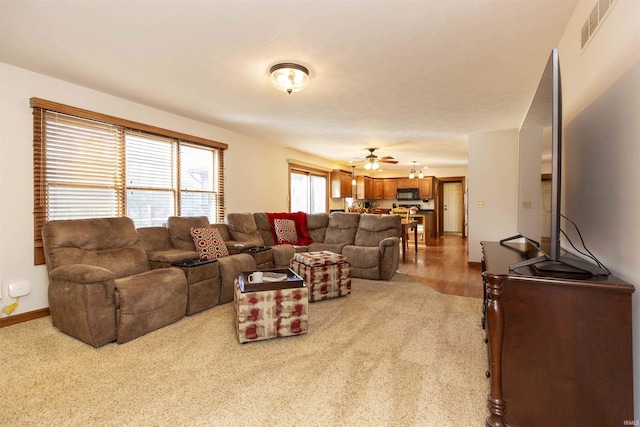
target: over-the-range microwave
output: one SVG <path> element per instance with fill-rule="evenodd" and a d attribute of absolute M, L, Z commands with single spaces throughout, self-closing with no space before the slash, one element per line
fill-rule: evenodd
<path fill-rule="evenodd" d="M 404 188 L 400 189 L 397 189 L 396 198 L 398 200 L 420 200 L 419 195 L 419 189 L 417 188 Z"/>

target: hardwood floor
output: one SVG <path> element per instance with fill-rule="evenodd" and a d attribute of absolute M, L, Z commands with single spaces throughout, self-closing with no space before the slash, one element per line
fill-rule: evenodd
<path fill-rule="evenodd" d="M 483 292 L 480 266 L 469 266 L 467 258 L 467 239 L 457 236 L 446 236 L 436 239 L 432 239 L 431 244 L 425 247 L 423 244 L 419 244 L 417 254 L 412 243 L 406 255 L 406 260 L 402 263 L 402 252 L 398 272 L 405 274 L 441 293 L 470 297 L 483 298 Z"/>

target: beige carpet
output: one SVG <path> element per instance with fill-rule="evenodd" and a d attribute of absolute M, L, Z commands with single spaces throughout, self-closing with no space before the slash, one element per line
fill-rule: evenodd
<path fill-rule="evenodd" d="M 234 309 L 231 303 L 208 310 L 123 345 L 110 344 L 97 350 L 54 329 L 49 317 L 0 329 L 2 349 L 0 356 L 0 426 L 172 425 L 233 426 L 237 425 L 276 426 L 483 426 L 489 385 L 485 377 L 487 358 L 480 321 L 480 299 L 442 295 L 397 273 L 394 283 L 354 279 L 351 296 L 310 304 L 308 334 L 239 345 L 233 321 Z"/>

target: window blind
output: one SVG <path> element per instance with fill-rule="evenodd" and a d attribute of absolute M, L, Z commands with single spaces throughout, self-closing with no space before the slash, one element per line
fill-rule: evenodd
<path fill-rule="evenodd" d="M 137 227 L 159 226 L 165 223 L 168 217 L 176 215 L 177 171 L 177 151 L 175 141 L 170 138 L 151 135 L 133 131 L 127 131 L 125 135 L 126 153 L 126 197 L 127 215 L 133 219 Z"/>

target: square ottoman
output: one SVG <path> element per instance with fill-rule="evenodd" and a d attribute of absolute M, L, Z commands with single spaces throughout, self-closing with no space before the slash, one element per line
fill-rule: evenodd
<path fill-rule="evenodd" d="M 291 262 L 291 269 L 302 278 L 309 289 L 309 302 L 348 295 L 351 291 L 351 266 L 344 255 L 335 253 L 328 251 L 320 251 L 318 252 L 312 252 L 296 253 Z"/>
<path fill-rule="evenodd" d="M 259 290 L 244 289 L 244 285 L 247 273 L 242 273 L 240 279 L 235 279 L 235 287 L 234 300 L 236 312 L 236 326 L 239 342 L 243 343 L 273 338 L 304 334 L 308 329 L 308 289 L 301 280 L 293 287 L 283 288 L 274 284 L 274 289 L 268 289 L 269 284 L 258 284 Z"/>

